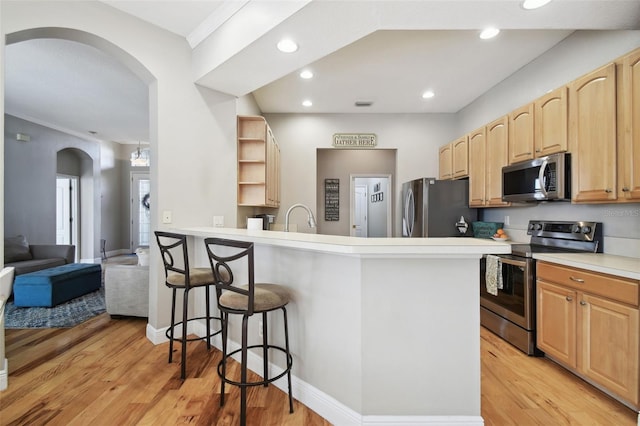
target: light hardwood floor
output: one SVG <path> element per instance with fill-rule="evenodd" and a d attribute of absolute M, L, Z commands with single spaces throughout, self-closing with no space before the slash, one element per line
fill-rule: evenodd
<path fill-rule="evenodd" d="M 208 353 L 203 342 L 189 343 L 188 377 L 183 383 L 179 378 L 179 363 L 167 364 L 167 344 L 154 346 L 145 337 L 146 319 L 112 319 L 105 313 L 72 329 L 26 330 L 6 330 L 6 341 L 10 372 L 8 389 L 0 394 L 0 425 L 172 425 L 183 424 L 206 425 L 238 425 L 239 393 L 236 387 L 227 387 L 229 395 L 223 408 L 219 407 L 219 382 L 215 370 L 221 354 L 215 349 Z M 486 330 L 482 329 L 482 414 L 486 425 L 559 425 L 564 424 L 595 425 L 636 425 L 636 413 L 615 401 L 546 359 L 528 357 Z M 289 414 L 286 394 L 272 386 L 268 388 L 256 387 L 249 390 L 249 425 L 330 425 L 326 420 L 296 401 L 294 414 Z"/>

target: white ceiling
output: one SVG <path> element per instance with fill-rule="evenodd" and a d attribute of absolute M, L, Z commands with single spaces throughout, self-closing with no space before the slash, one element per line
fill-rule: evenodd
<path fill-rule="evenodd" d="M 263 113 L 420 113 L 457 112 L 492 87 L 549 49 L 576 30 L 593 29 L 640 29 L 640 0 L 555 0 L 540 10 L 524 11 L 519 0 L 309 1 L 244 0 L 198 1 L 139 0 L 133 1 L 108 0 L 103 3 L 186 38 L 193 49 L 197 83 L 236 96 L 252 93 Z M 124 143 L 148 139 L 147 87 L 123 66 L 92 47 L 64 40 L 40 39 L 11 44 L 6 47 L 5 111 L 12 115 L 80 135 L 95 131 L 96 138 Z M 301 46 L 297 53 L 283 55 L 273 47 L 282 35 L 294 36 Z M 211 54 L 218 37 L 228 37 L 235 27 L 242 42 Z M 479 29 L 492 24 L 503 29 L 494 40 L 479 40 Z M 254 19 L 257 13 L 266 22 L 263 28 L 254 25 L 251 32 L 246 31 L 246 19 Z M 310 80 L 299 79 L 298 72 L 304 68 L 312 69 L 316 77 Z M 429 88 L 437 94 L 434 98 L 425 101 L 420 95 Z M 373 106 L 365 108 L 353 106 L 356 101 L 372 101 Z M 302 99 L 312 99 L 313 107 L 301 107 Z"/>

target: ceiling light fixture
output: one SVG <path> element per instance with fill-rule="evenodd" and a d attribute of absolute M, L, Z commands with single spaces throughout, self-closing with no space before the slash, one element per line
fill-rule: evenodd
<path fill-rule="evenodd" d="M 498 35 L 500 31 L 500 30 L 494 27 L 490 27 L 485 29 L 481 32 L 479 37 L 482 39 L 490 39 Z"/>
<path fill-rule="evenodd" d="M 277 49 L 284 53 L 292 53 L 298 50 L 298 46 L 293 40 L 289 39 L 283 39 L 277 43 Z"/>
<path fill-rule="evenodd" d="M 522 4 L 523 9 L 531 10 L 539 8 L 549 3 L 552 0 L 524 0 Z"/>
<path fill-rule="evenodd" d="M 141 149 L 140 142 L 138 142 L 138 146 L 136 150 L 132 152 L 130 158 L 130 162 L 132 167 L 149 167 L 150 163 L 149 152 L 149 148 Z"/>
<path fill-rule="evenodd" d="M 303 106 L 306 107 L 311 107 L 313 105 L 312 101 L 308 100 L 304 100 L 302 103 Z"/>
<path fill-rule="evenodd" d="M 427 99 L 433 98 L 435 95 L 435 93 L 431 90 L 427 90 L 422 94 L 422 98 Z"/>
<path fill-rule="evenodd" d="M 302 79 L 311 79 L 313 76 L 313 72 L 309 70 L 304 70 L 299 74 Z"/>

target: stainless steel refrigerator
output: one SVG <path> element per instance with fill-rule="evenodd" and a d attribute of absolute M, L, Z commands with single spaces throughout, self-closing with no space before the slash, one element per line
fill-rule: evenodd
<path fill-rule="evenodd" d="M 471 223 L 477 219 L 477 209 L 469 208 L 469 197 L 468 180 L 438 180 L 434 178 L 421 178 L 402 184 L 402 237 L 438 237 L 473 236 Z"/>

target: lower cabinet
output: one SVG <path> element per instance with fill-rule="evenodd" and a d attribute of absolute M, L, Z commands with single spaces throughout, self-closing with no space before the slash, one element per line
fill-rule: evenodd
<path fill-rule="evenodd" d="M 537 345 L 549 357 L 585 379 L 607 391 L 622 401 L 636 408 L 640 407 L 639 383 L 640 379 L 640 348 L 639 281 L 538 261 L 537 266 Z"/>

